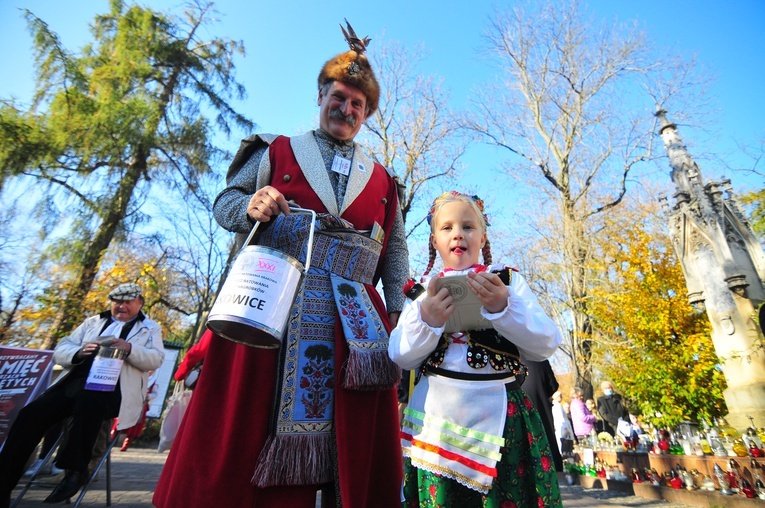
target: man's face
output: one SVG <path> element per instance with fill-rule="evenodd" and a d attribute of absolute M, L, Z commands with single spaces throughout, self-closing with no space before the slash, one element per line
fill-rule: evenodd
<path fill-rule="evenodd" d="M 366 109 L 367 103 L 366 96 L 357 88 L 338 81 L 332 81 L 327 88 L 323 87 L 319 93 L 318 103 L 320 107 L 320 127 L 337 140 L 350 140 L 354 138 L 361 128 L 366 118 Z"/>
<path fill-rule="evenodd" d="M 118 321 L 126 322 L 136 317 L 141 309 L 143 304 L 142 300 L 139 296 L 130 300 L 111 300 L 111 313 L 113 318 Z"/>

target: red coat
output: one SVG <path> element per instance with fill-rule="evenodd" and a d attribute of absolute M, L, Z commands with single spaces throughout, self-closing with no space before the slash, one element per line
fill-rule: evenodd
<path fill-rule="evenodd" d="M 276 387 L 278 351 L 248 347 L 214 336 L 205 359 L 204 369 L 157 486 L 153 501 L 158 508 L 185 507 L 313 507 L 316 487 L 287 487 L 255 488 L 251 482 L 256 463 L 268 435 L 270 412 Z M 334 420 L 338 458 L 340 494 L 344 508 L 386 508 L 399 505 L 402 471 L 402 458 L 398 433 L 399 428 L 395 388 L 369 391 L 351 391 L 343 388 L 342 369 L 349 352 L 342 333 L 342 324 L 336 322 Z M 387 240 L 398 204 L 395 181 L 376 163 L 371 178 L 360 194 L 341 216 L 355 225 L 356 229 L 371 229 L 374 221 L 383 226 Z M 272 183 L 287 199 L 318 212 L 326 212 L 324 205 L 308 183 L 293 154 L 288 138 L 280 137 L 271 144 Z M 371 288 L 370 295 L 381 316 L 387 316 L 380 296 Z M 385 251 L 384 245 L 377 271 L 379 275 Z"/>
<path fill-rule="evenodd" d="M 186 378 L 193 368 L 205 359 L 213 334 L 211 330 L 206 330 L 201 337 L 200 340 L 189 349 L 174 375 L 175 381 L 182 381 Z"/>

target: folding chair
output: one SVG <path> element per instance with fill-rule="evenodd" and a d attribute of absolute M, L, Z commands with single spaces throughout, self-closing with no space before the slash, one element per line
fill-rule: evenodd
<path fill-rule="evenodd" d="M 106 450 L 93 470 L 87 481 L 80 490 L 80 493 L 73 506 L 73 508 L 79 507 L 90 485 L 95 479 L 104 463 L 106 464 L 106 506 L 111 506 L 111 451 L 120 438 L 122 433 L 118 431 L 113 435 L 108 443 Z M 69 500 L 67 500 L 67 504 L 69 504 Z"/>
<path fill-rule="evenodd" d="M 89 477 L 81 489 L 77 498 L 72 508 L 77 508 L 81 503 L 90 486 L 95 480 L 102 466 L 106 463 L 106 506 L 111 506 L 111 450 L 121 437 L 122 432 L 115 432 L 108 442 L 105 451 L 91 473 Z M 59 435 L 54 445 L 44 458 L 42 464 L 39 469 L 35 471 L 15 499 L 11 503 L 10 508 L 16 508 L 30 488 L 34 485 L 56 487 L 55 483 L 43 481 L 37 479 L 43 469 L 51 460 L 59 445 L 63 438 L 63 433 Z M 71 500 L 67 499 L 65 504 L 70 504 Z"/>
<path fill-rule="evenodd" d="M 38 469 L 33 473 L 20 492 L 10 505 L 10 508 L 14 508 L 19 504 L 26 493 L 33 485 L 48 486 L 54 487 L 55 483 L 37 479 L 51 460 L 59 445 L 63 438 L 63 433 L 60 433 L 54 444 L 50 449 L 43 459 L 42 463 Z"/>

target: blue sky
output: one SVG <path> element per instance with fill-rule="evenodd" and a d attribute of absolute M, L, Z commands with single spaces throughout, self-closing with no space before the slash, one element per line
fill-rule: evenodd
<path fill-rule="evenodd" d="M 428 55 L 420 70 L 441 76 L 457 108 L 466 104 L 472 90 L 492 72 L 480 58 L 481 34 L 496 5 L 507 7 L 515 2 L 393 0 L 384 2 L 284 0 L 277 2 L 219 0 L 215 4 L 221 22 L 212 26 L 213 34 L 243 40 L 248 54 L 237 63 L 237 77 L 248 88 L 248 99 L 239 107 L 265 131 L 292 134 L 312 128 L 316 125 L 315 79 L 324 60 L 345 49 L 338 23 L 346 16 L 361 36 L 396 40 L 412 45 L 423 44 Z M 714 123 L 697 133 L 681 125 L 681 135 L 692 150 L 695 145 L 704 143 L 703 150 L 717 153 L 725 164 L 735 168 L 752 167 L 752 161 L 740 153 L 738 145 L 759 145 L 765 138 L 765 2 L 761 0 L 683 0 L 597 1 L 587 4 L 594 15 L 607 20 L 637 20 L 655 46 L 670 49 L 686 57 L 696 56 L 701 67 L 715 77 L 711 90 Z M 5 47 L 0 84 L 0 98 L 15 97 L 26 102 L 33 88 L 32 43 L 18 7 L 27 8 L 49 24 L 70 50 L 77 51 L 90 37 L 88 26 L 94 15 L 108 11 L 108 0 L 59 1 L 51 0 L 0 0 L 0 46 Z M 729 172 L 722 164 L 700 161 L 705 178 L 732 177 L 737 190 L 762 185 L 757 180 Z M 157 10 L 180 9 L 179 1 L 155 0 L 149 4 Z M 238 140 L 231 140 L 231 149 L 235 148 Z"/>
<path fill-rule="evenodd" d="M 233 105 L 259 125 L 258 131 L 293 135 L 317 126 L 316 77 L 325 60 L 347 49 L 338 24 L 346 17 L 361 36 L 372 36 L 372 47 L 384 40 L 394 40 L 415 48 L 424 47 L 425 58 L 417 71 L 438 76 L 450 92 L 454 108 L 465 107 L 479 84 L 491 79 L 493 70 L 481 56 L 482 33 L 496 8 L 505 9 L 518 3 L 513 0 L 432 1 L 392 0 L 387 1 L 283 0 L 277 2 L 221 0 L 214 2 L 218 20 L 203 37 L 223 36 L 244 42 L 246 56 L 237 60 L 237 79 L 247 87 L 248 99 Z M 730 178 L 737 193 L 764 187 L 763 177 L 734 169 L 751 168 L 755 162 L 741 151 L 740 146 L 759 147 L 765 139 L 765 0 L 673 0 L 593 0 L 588 3 L 591 14 L 605 22 L 635 20 L 658 51 L 671 51 L 685 58 L 695 57 L 701 70 L 712 77 L 709 111 L 703 111 L 713 121 L 702 128 L 680 125 L 680 133 L 707 179 Z M 27 8 L 50 25 L 70 51 L 77 52 L 90 40 L 89 26 L 95 14 L 108 12 L 108 0 L 0 0 L 0 46 L 7 48 L 0 69 L 0 99 L 14 97 L 23 102 L 31 99 L 34 83 L 32 41 L 19 7 Z M 506 154 L 474 143 L 462 160 L 466 169 L 460 181 L 447 187 L 482 195 L 497 226 L 510 225 L 517 229 L 528 219 L 523 188 L 516 184 L 509 195 L 505 185 L 498 187 L 497 167 L 506 160 Z M 142 3 L 158 10 L 183 11 L 179 0 L 155 0 Z M 668 185 L 670 181 L 667 160 L 660 160 L 650 173 Z M 422 260 L 414 253 L 426 243 L 417 237 L 410 249 L 415 270 Z M 238 145 L 240 135 L 220 142 L 232 152 Z M 425 210 L 414 210 L 416 220 Z M 424 203 L 434 196 L 423 196 Z"/>

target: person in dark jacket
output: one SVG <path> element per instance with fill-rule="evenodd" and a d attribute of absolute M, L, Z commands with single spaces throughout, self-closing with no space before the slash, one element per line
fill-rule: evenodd
<path fill-rule="evenodd" d="M 604 395 L 598 398 L 597 403 L 597 409 L 606 424 L 605 431 L 613 435 L 618 426 L 619 419 L 623 419 L 629 422 L 629 414 L 622 401 L 622 396 L 614 392 L 613 384 L 609 381 L 603 381 L 601 385 Z"/>
<path fill-rule="evenodd" d="M 528 369 L 528 374 L 522 386 L 540 415 L 549 443 L 558 443 L 555 433 L 554 420 L 552 413 L 552 396 L 558 389 L 559 385 L 548 360 L 538 362 L 530 361 L 523 361 Z M 556 471 L 563 471 L 562 457 L 558 446 L 550 446 Z"/>

